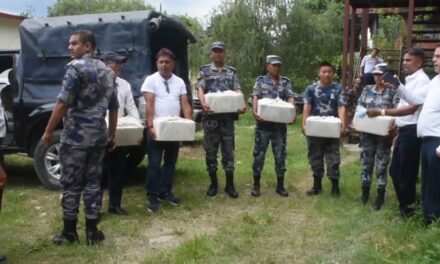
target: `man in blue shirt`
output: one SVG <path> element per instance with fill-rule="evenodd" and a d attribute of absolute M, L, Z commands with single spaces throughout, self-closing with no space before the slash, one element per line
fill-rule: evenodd
<path fill-rule="evenodd" d="M 343 88 L 338 84 L 333 82 L 333 78 L 335 70 L 333 65 L 324 61 L 319 66 L 318 71 L 319 81 L 307 87 L 304 94 L 304 105 L 302 126 L 304 135 L 306 120 L 309 116 L 330 116 L 339 117 L 343 126 L 345 125 L 345 112 L 346 100 L 343 92 Z M 339 183 L 340 173 L 339 169 L 340 161 L 340 154 L 339 150 L 340 140 L 337 138 L 331 138 L 311 137 L 307 136 L 308 153 L 308 157 L 313 173 L 314 182 L 313 187 L 306 193 L 309 195 L 318 195 L 322 189 L 322 179 L 324 175 L 324 157 L 325 157 L 327 168 L 327 175 L 330 179 L 332 183 L 331 195 L 336 196 L 340 195 Z M 345 131 L 343 127 L 341 131 Z"/>

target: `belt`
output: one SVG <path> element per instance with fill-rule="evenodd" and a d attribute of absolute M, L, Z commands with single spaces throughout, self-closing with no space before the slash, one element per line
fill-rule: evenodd
<path fill-rule="evenodd" d="M 440 137 L 428 136 L 422 138 L 422 142 L 436 141 L 440 141 Z"/>

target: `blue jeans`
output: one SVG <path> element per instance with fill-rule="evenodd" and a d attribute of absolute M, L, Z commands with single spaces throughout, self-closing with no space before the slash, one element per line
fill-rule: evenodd
<path fill-rule="evenodd" d="M 155 141 L 148 134 L 147 139 L 148 164 L 146 178 L 146 190 L 147 194 L 150 199 L 155 199 L 169 195 L 172 190 L 172 183 L 175 171 L 175 166 L 178 158 L 179 142 L 163 141 Z M 163 165 L 161 168 L 162 156 L 164 160 Z"/>

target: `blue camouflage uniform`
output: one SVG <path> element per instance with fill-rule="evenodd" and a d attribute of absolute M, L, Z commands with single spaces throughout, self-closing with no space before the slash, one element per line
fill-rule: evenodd
<path fill-rule="evenodd" d="M 204 144 L 206 155 L 207 172 L 216 172 L 218 168 L 217 159 L 217 155 L 219 146 L 221 143 L 222 161 L 223 169 L 227 172 L 234 172 L 234 158 L 235 142 L 234 121 L 238 118 L 238 114 L 234 113 L 218 114 L 214 114 L 208 115 L 203 115 L 202 120 L 202 124 L 204 131 Z M 241 91 L 241 89 L 235 68 L 225 65 L 222 69 L 218 69 L 214 64 L 208 64 L 200 68 L 197 87 L 204 89 L 204 94 L 230 90 L 237 91 Z"/>
<path fill-rule="evenodd" d="M 81 193 L 84 192 L 85 215 L 87 219 L 98 219 L 101 206 L 101 193 L 100 180 L 102 169 L 102 162 L 108 138 L 105 118 L 107 110 L 117 111 L 118 107 L 117 93 L 114 73 L 99 60 L 92 58 L 91 54 L 87 54 L 78 59 L 74 60 L 67 65 L 62 87 L 57 99 L 62 102 L 67 104 L 69 108 L 63 122 L 64 127 L 61 136 L 61 145 L 59 153 L 61 164 L 61 183 L 63 187 L 62 201 L 63 215 L 65 220 L 76 220 L 78 215 Z"/>
<path fill-rule="evenodd" d="M 322 178 L 324 175 L 324 157 L 325 157 L 327 168 L 327 176 L 332 179 L 339 179 L 340 175 L 339 166 L 340 164 L 339 139 L 331 138 L 312 137 L 308 136 L 307 138 L 308 152 L 308 158 L 313 174 L 313 178 Z M 338 107 L 346 107 L 346 99 L 342 87 L 338 84 L 334 83 L 328 86 L 322 86 L 319 82 L 309 85 L 306 89 L 304 95 L 304 103 L 312 106 L 310 116 L 331 116 L 338 117 Z"/>
<path fill-rule="evenodd" d="M 362 152 L 361 152 L 362 174 L 361 172 L 362 184 L 364 186 L 370 186 L 372 181 L 372 173 L 376 158 L 376 172 L 378 180 L 377 184 L 379 188 L 385 188 L 387 181 L 387 167 L 390 161 L 390 155 L 393 137 L 387 136 L 380 136 L 367 133 L 361 133 L 360 142 Z M 392 89 L 386 88 L 380 93 L 376 90 L 376 85 L 367 85 L 364 89 L 359 99 L 358 105 L 362 106 L 367 109 L 371 108 L 388 109 L 395 108 L 398 100 L 395 91 Z"/>
<path fill-rule="evenodd" d="M 266 121 L 260 121 L 256 123 L 255 136 L 255 142 L 253 154 L 254 158 L 252 167 L 254 176 L 260 176 L 263 168 L 266 153 L 269 141 L 271 141 L 275 164 L 275 169 L 277 177 L 279 178 L 284 176 L 286 169 L 285 165 L 286 153 L 287 126 L 283 123 L 270 122 Z M 290 98 L 294 97 L 290 80 L 280 75 L 278 83 L 273 83 L 269 75 L 257 77 L 257 79 L 253 90 L 252 97 L 258 96 L 258 99 L 266 98 L 273 99 L 279 98 L 286 101 Z"/>

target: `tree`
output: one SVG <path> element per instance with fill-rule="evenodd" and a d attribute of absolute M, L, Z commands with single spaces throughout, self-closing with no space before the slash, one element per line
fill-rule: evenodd
<path fill-rule="evenodd" d="M 127 11 L 146 10 L 153 10 L 154 8 L 149 4 L 145 4 L 143 0 L 59 0 L 52 6 L 48 8 L 48 17 L 54 16 L 75 15 L 94 13 L 121 12 Z"/>

